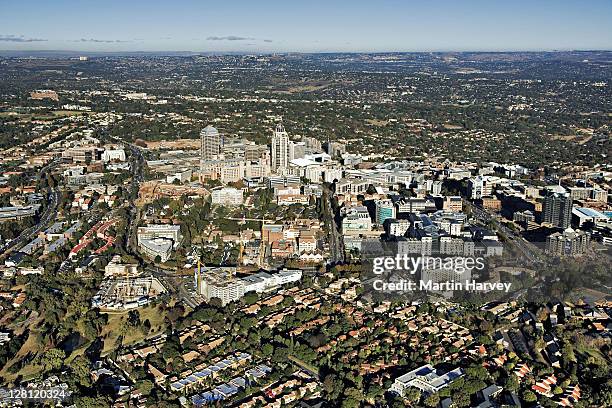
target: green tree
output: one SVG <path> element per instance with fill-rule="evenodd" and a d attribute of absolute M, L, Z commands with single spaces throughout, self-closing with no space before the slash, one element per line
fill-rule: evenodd
<path fill-rule="evenodd" d="M 64 361 L 66 357 L 65 352 L 59 349 L 55 348 L 51 349 L 44 353 L 41 359 L 41 363 L 46 371 L 56 370 L 62 367 Z"/>
<path fill-rule="evenodd" d="M 522 397 L 524 401 L 529 403 L 534 402 L 538 399 L 537 398 L 536 396 L 533 392 L 529 390 L 525 390 L 522 394 Z"/>
<path fill-rule="evenodd" d="M 434 408 L 435 407 L 440 403 L 440 396 L 436 393 L 434 393 L 427 396 L 424 401 L 424 404 L 428 407 Z"/>
<path fill-rule="evenodd" d="M 78 356 L 69 363 L 69 367 L 71 372 L 74 376 L 76 381 L 80 386 L 85 387 L 91 387 L 90 366 L 89 362 L 84 356 Z"/>
<path fill-rule="evenodd" d="M 145 380 L 138 386 L 138 390 L 144 395 L 149 395 L 153 389 L 154 388 L 154 384 L 149 380 Z"/>
<path fill-rule="evenodd" d="M 419 389 L 413 387 L 409 387 L 405 392 L 404 397 L 409 401 L 414 404 L 418 403 L 421 397 L 421 393 Z"/>

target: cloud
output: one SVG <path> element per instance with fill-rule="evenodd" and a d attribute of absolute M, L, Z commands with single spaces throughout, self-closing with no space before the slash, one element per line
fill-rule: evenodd
<path fill-rule="evenodd" d="M 82 38 L 78 40 L 73 40 L 73 42 L 83 42 L 102 43 L 124 43 L 129 42 L 131 41 L 125 40 L 116 40 L 96 39 L 92 38 L 86 39 L 87 38 Z"/>
<path fill-rule="evenodd" d="M 240 41 L 249 40 L 253 40 L 255 39 L 251 37 L 247 37 L 235 36 L 231 35 L 229 36 L 220 36 L 222 37 L 216 36 L 211 36 L 207 37 L 207 40 L 212 41 Z"/>
<path fill-rule="evenodd" d="M 228 36 L 210 36 L 206 38 L 206 40 L 211 41 L 262 41 L 268 43 L 274 42 L 272 41 L 274 40 L 266 39 L 260 39 L 252 37 L 247 37 L 230 35 Z M 254 45 L 252 44 L 246 44 L 249 45 Z"/>
<path fill-rule="evenodd" d="M 11 42 L 20 42 L 24 43 L 31 42 L 42 42 L 47 41 L 46 39 L 34 38 L 28 38 L 23 36 L 23 35 L 19 36 L 13 35 L 0 35 L 0 41 Z"/>

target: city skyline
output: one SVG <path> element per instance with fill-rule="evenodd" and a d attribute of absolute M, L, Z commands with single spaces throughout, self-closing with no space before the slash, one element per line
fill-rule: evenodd
<path fill-rule="evenodd" d="M 37 1 L 26 4 L 10 1 L 3 3 L 0 19 L 0 50 L 13 51 L 57 50 L 90 52 L 179 51 L 204 52 L 383 52 L 438 51 L 514 51 L 612 49 L 612 31 L 606 20 L 612 10 L 611 2 L 595 1 L 586 6 L 576 1 L 530 3 L 525 1 L 518 1 L 511 4 L 477 1 L 458 4 L 447 1 L 438 2 L 434 5 L 411 2 L 384 1 L 375 3 L 338 1 L 331 3 L 287 4 L 277 1 L 212 4 L 189 1 L 173 4 L 155 1 L 124 4 L 114 1 L 106 2 L 102 5 L 82 4 L 69 0 L 50 3 Z"/>

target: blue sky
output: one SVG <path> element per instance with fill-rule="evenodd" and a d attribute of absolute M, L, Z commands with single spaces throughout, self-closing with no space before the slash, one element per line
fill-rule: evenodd
<path fill-rule="evenodd" d="M 0 0 L 0 50 L 165 51 L 240 51 L 266 52 L 283 51 L 315 52 L 320 51 L 403 51 L 612 49 L 612 0 L 567 1 L 531 0 L 482 0 L 403 0 L 351 0 L 220 1 L 94 0 Z"/>

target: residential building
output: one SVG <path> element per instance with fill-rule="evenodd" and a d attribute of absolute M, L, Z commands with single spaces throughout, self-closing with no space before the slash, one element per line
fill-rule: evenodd
<path fill-rule="evenodd" d="M 543 222 L 552 226 L 564 229 L 568 228 L 571 224 L 572 208 L 572 200 L 570 196 L 566 194 L 556 193 L 551 193 L 545 197 L 543 208 Z"/>
<path fill-rule="evenodd" d="M 279 173 L 279 169 L 287 169 L 290 159 L 289 144 L 290 142 L 289 137 L 282 124 L 278 124 L 272 138 L 271 147 L 272 171 Z"/>
<path fill-rule="evenodd" d="M 213 190 L 211 196 L 212 204 L 226 205 L 230 206 L 243 204 L 244 199 L 243 194 L 243 190 L 230 187 L 224 187 Z"/>
<path fill-rule="evenodd" d="M 551 254 L 558 256 L 579 256 L 584 254 L 588 249 L 590 241 L 590 234 L 586 232 L 569 228 L 564 231 L 555 233 L 548 236 L 546 240 L 546 251 Z"/>

